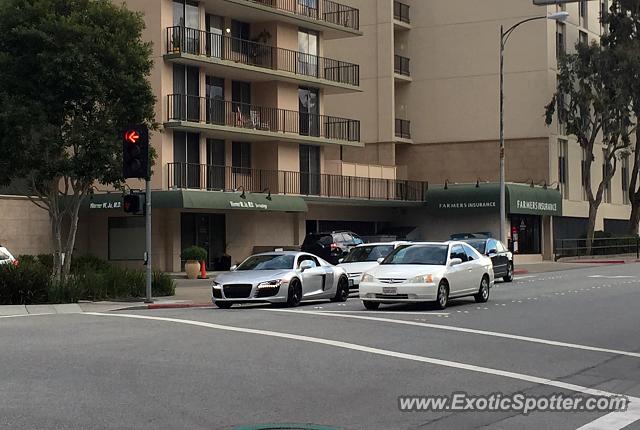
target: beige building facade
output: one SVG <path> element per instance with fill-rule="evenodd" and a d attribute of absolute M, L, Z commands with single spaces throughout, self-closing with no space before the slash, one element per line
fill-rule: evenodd
<path fill-rule="evenodd" d="M 450 184 L 468 184 L 472 188 L 499 181 L 499 66 L 500 26 L 507 28 L 522 20 L 565 10 L 570 14 L 568 21 L 536 20 L 518 27 L 509 40 L 505 52 L 505 100 L 506 176 L 508 182 L 556 190 L 562 195 L 561 210 L 553 216 L 511 213 L 505 234 L 511 239 L 534 236 L 526 251 L 552 256 L 554 240 L 579 237 L 585 232 L 588 209 L 582 186 L 582 149 L 572 136 L 567 136 L 557 120 L 548 128 L 544 121 L 544 110 L 555 91 L 558 55 L 563 51 L 571 51 L 578 41 L 598 40 L 604 30 L 599 21 L 601 9 L 609 7 L 607 1 L 579 1 L 562 6 L 534 6 L 530 0 L 402 0 L 360 0 L 352 3 L 360 8 L 363 37 L 339 43 L 327 41 L 326 51 L 332 55 L 352 54 L 361 67 L 362 94 L 339 95 L 327 101 L 327 107 L 338 113 L 353 112 L 368 121 L 362 135 L 366 148 L 350 148 L 343 151 L 344 160 L 394 165 L 410 179 L 428 181 L 431 189 Z M 486 213 L 487 219 L 443 212 L 416 216 L 421 221 L 422 236 L 441 239 L 457 231 L 487 231 L 499 234 L 497 212 Z M 621 160 L 599 212 L 595 229 L 621 233 L 625 231 L 630 209 L 624 192 L 629 176 L 628 161 Z M 601 182 L 603 155 L 598 149 L 592 168 L 594 186 Z"/>

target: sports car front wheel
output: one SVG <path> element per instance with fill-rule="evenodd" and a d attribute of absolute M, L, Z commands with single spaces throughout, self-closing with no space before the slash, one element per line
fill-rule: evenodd
<path fill-rule="evenodd" d="M 338 282 L 336 295 L 330 301 L 337 302 L 343 302 L 347 301 L 349 294 L 349 284 L 347 278 L 341 277 Z"/>
<path fill-rule="evenodd" d="M 287 307 L 296 307 L 300 304 L 302 296 L 302 289 L 300 281 L 297 279 L 293 279 L 289 285 L 287 303 Z"/>

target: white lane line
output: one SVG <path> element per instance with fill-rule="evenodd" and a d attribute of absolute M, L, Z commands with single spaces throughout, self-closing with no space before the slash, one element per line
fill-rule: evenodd
<path fill-rule="evenodd" d="M 332 310 L 323 310 L 322 313 L 355 313 L 372 314 L 383 315 L 388 314 L 411 315 L 419 315 L 426 316 L 433 315 L 435 316 L 450 315 L 450 313 L 432 312 L 412 312 L 390 311 L 377 311 L 345 310 L 338 311 Z M 299 311 L 302 312 L 312 312 L 310 311 Z"/>
<path fill-rule="evenodd" d="M 32 316 L 38 316 L 53 315 L 57 315 L 54 313 L 36 313 L 32 314 L 22 314 L 10 315 L 0 316 L 0 319 L 9 318 L 27 317 Z"/>
<path fill-rule="evenodd" d="M 569 343 L 557 341 L 498 332 L 487 331 L 454 326 L 450 326 L 428 323 L 420 323 L 412 321 L 355 315 L 341 314 L 328 314 L 324 311 L 317 312 L 313 311 L 303 311 L 279 309 L 263 309 L 264 311 L 314 315 L 318 316 L 346 318 L 368 320 L 396 324 L 416 326 L 436 329 L 452 331 L 474 334 L 504 338 L 522 341 L 576 349 L 592 351 L 640 358 L 640 353 L 621 350 L 610 349 L 578 344 Z"/>
<path fill-rule="evenodd" d="M 469 364 L 404 353 L 327 339 L 273 331 L 245 328 L 208 323 L 199 321 L 131 314 L 112 314 L 93 312 L 87 312 L 80 315 L 88 315 L 121 318 L 127 318 L 177 323 L 240 333 L 260 335 L 331 346 L 345 349 L 424 363 L 514 379 L 531 383 L 549 386 L 593 396 L 621 396 L 621 394 L 614 393 L 559 381 L 525 374 Z M 611 413 L 592 422 L 588 426 L 606 418 L 612 416 L 606 420 L 607 427 L 584 427 L 582 429 L 595 430 L 600 428 L 610 430 L 619 430 L 640 419 L 640 398 L 626 396 L 629 400 L 627 411 Z"/>

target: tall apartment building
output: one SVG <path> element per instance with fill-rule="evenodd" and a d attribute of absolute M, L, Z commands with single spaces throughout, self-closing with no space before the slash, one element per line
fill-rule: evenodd
<path fill-rule="evenodd" d="M 153 43 L 155 65 L 150 80 L 157 98 L 156 121 L 162 126 L 150 139 L 158 155 L 152 180 L 154 265 L 163 270 L 181 270 L 180 251 L 189 245 L 201 245 L 209 251 L 209 267 L 222 268 L 262 248 L 300 246 L 308 229 L 332 229 L 351 223 L 364 226 L 364 233 L 375 233 L 379 222 L 392 223 L 394 207 L 406 203 L 419 204 L 423 200 L 421 185 L 396 180 L 396 168 L 392 165 L 341 162 L 338 155 L 347 147 L 362 147 L 360 117 L 347 112 L 338 117 L 326 102 L 334 96 L 360 94 L 360 68 L 351 52 L 331 57 L 324 52 L 327 41 L 344 41 L 361 37 L 359 9 L 329 0 L 129 0 L 126 7 L 143 12 L 146 25 L 144 37 Z M 128 216 L 119 208 L 120 194 L 97 194 L 82 217 L 78 249 L 124 264 L 140 264 L 144 243 L 143 217 Z M 134 188 L 142 188 L 142 183 L 129 183 Z"/>
<path fill-rule="evenodd" d="M 327 108 L 338 114 L 349 112 L 361 117 L 364 148 L 345 148 L 341 158 L 346 162 L 362 162 L 396 166 L 408 179 L 428 181 L 427 210 L 409 214 L 409 223 L 421 227 L 421 236 L 433 239 L 445 239 L 454 232 L 485 231 L 499 234 L 498 198 L 499 152 L 499 64 L 500 26 L 508 27 L 526 18 L 547 15 L 563 9 L 570 13 L 568 21 L 536 20 L 518 27 L 509 40 L 505 52 L 505 114 L 508 229 L 506 234 L 522 253 L 551 255 L 554 239 L 579 237 L 585 232 L 588 209 L 582 185 L 583 152 L 573 137 L 564 135 L 563 125 L 556 120 L 549 128 L 544 123 L 544 109 L 555 91 L 558 57 L 561 52 L 572 50 L 578 41 L 598 40 L 604 30 L 599 21 L 601 10 L 608 7 L 608 1 L 579 1 L 562 6 L 535 7 L 530 0 L 354 0 L 353 4 L 361 10 L 360 19 L 363 37 L 341 42 L 326 42 L 326 52 L 338 56 L 349 54 L 360 64 L 362 94 L 337 96 L 327 101 Z M 624 233 L 630 209 L 626 197 L 629 170 L 627 161 L 622 160 L 607 192 L 595 228 Z M 603 160 L 602 151 L 596 151 L 592 174 L 595 185 L 601 180 Z"/>

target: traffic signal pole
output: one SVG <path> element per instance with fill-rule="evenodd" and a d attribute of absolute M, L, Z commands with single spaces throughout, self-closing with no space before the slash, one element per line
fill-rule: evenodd
<path fill-rule="evenodd" d="M 146 281 L 146 296 L 145 303 L 153 303 L 152 296 L 152 278 L 153 274 L 152 270 L 151 247 L 151 227 L 152 229 L 151 220 L 151 191 L 150 178 L 146 178 L 145 217 L 145 230 L 146 236 L 145 243 Z"/>

